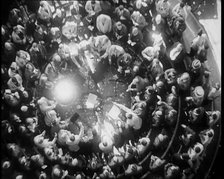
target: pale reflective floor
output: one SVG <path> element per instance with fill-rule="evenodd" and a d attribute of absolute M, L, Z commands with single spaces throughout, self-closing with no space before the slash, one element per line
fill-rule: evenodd
<path fill-rule="evenodd" d="M 218 19 L 202 19 L 198 21 L 203 25 L 206 30 L 212 45 L 214 53 L 216 57 L 217 64 L 219 69 L 220 74 L 221 72 L 221 0 L 217 0 L 217 5 Z"/>

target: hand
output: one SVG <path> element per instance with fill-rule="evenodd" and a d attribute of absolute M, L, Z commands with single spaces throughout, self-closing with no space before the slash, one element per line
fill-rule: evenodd
<path fill-rule="evenodd" d="M 82 122 L 78 122 L 78 124 L 81 128 L 83 126 Z"/>
<path fill-rule="evenodd" d="M 122 72 L 122 67 L 119 66 L 117 71 L 120 73 Z"/>
<path fill-rule="evenodd" d="M 109 59 L 109 63 L 111 66 L 112 62 L 111 59 Z"/>
<path fill-rule="evenodd" d="M 221 88 L 221 85 L 218 83 L 215 83 L 215 87 L 217 91 L 218 90 Z"/>
<path fill-rule="evenodd" d="M 125 91 L 127 92 L 132 91 L 137 91 L 137 89 L 133 88 L 129 88 Z"/>
<path fill-rule="evenodd" d="M 100 58 L 97 58 L 97 62 L 100 62 L 102 59 L 102 57 L 98 57 Z"/>
<path fill-rule="evenodd" d="M 44 130 L 41 135 L 44 136 L 46 133 L 46 131 Z"/>
<path fill-rule="evenodd" d="M 176 87 L 174 86 L 172 86 L 171 90 L 173 94 L 176 94 Z"/>
<path fill-rule="evenodd" d="M 16 92 L 15 91 L 14 96 L 19 99 L 20 97 L 18 92 Z"/>
<path fill-rule="evenodd" d="M 54 138 L 57 138 L 57 133 L 55 133 L 54 136 Z"/>
<path fill-rule="evenodd" d="M 57 102 L 56 102 L 53 104 L 53 108 L 56 108 L 57 104 Z"/>
<path fill-rule="evenodd" d="M 181 127 L 186 128 L 186 125 L 182 124 Z"/>
<path fill-rule="evenodd" d="M 130 73 L 130 69 L 126 70 L 125 71 L 126 75 L 128 73 Z"/>
<path fill-rule="evenodd" d="M 136 45 L 136 42 L 132 42 L 132 46 Z"/>
<path fill-rule="evenodd" d="M 35 105 L 33 102 L 31 103 L 30 104 L 31 107 L 35 107 Z"/>
<path fill-rule="evenodd" d="M 10 89 L 6 89 L 5 92 L 7 94 L 11 94 L 11 90 Z"/>
<path fill-rule="evenodd" d="M 68 175 L 68 171 L 67 170 L 64 172 L 64 176 Z"/>
<path fill-rule="evenodd" d="M 191 97 L 186 97 L 185 100 L 186 101 L 188 102 L 193 100 L 193 98 Z"/>

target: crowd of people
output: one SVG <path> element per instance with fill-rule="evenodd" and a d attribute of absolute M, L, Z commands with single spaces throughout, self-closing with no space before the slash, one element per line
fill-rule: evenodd
<path fill-rule="evenodd" d="M 1 75 L 1 94 L 3 101 L 1 105 L 1 142 L 2 156 L 1 165 L 3 178 L 19 179 L 24 178 L 51 179 L 118 178 L 139 178 L 149 171 L 148 175 L 153 175 L 163 178 L 193 178 L 197 171 L 215 134 L 214 127 L 221 116 L 220 112 L 207 107 L 222 92 L 219 82 L 212 86 L 210 82 L 210 70 L 206 67 L 208 43 L 207 35 L 201 29 L 192 42 L 190 52 L 185 52 L 182 35 L 186 28 L 185 18 L 187 5 L 185 1 L 181 1 L 173 8 L 168 0 L 123 0 L 99 1 L 95 0 L 81 1 L 21 1 L 10 10 L 7 23 L 1 25 L 1 48 L 2 52 Z M 129 93 L 131 97 L 131 107 L 114 102 L 113 105 L 125 113 L 123 117 L 114 119 L 118 135 L 125 135 L 126 130 L 134 134 L 136 140 L 125 140 L 121 143 L 107 134 L 102 133 L 98 139 L 98 130 L 92 132 L 92 142 L 97 148 L 96 152 L 82 153 L 83 146 L 87 148 L 85 136 L 86 131 L 83 122 L 76 122 L 80 115 L 76 113 L 68 119 L 62 117 L 57 110 L 58 103 L 52 95 L 55 82 L 59 77 L 71 73 L 77 73 L 85 79 L 97 72 L 97 64 L 102 68 L 111 67 L 116 69 L 116 79 L 126 79 L 129 84 L 125 93 Z M 180 149 L 165 150 L 169 147 L 170 142 L 179 143 Z M 75 124 L 80 132 L 74 133 L 69 130 Z M 103 126 L 103 121 L 98 119 L 98 127 Z M 174 141 L 172 135 L 179 136 Z"/>

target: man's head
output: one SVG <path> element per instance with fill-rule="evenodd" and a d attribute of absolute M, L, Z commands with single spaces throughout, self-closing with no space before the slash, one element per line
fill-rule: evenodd
<path fill-rule="evenodd" d="M 177 73 L 175 69 L 173 68 L 169 68 L 171 69 L 167 69 L 165 72 L 165 79 L 166 79 L 168 84 L 172 84 L 175 83 L 177 75 Z"/>
<path fill-rule="evenodd" d="M 182 9 L 185 5 L 185 3 L 184 2 L 180 2 L 180 6 Z"/>
<path fill-rule="evenodd" d="M 196 153 L 200 153 L 201 151 L 200 147 L 196 146 L 198 147 L 195 147 L 195 151 Z"/>
<path fill-rule="evenodd" d="M 108 145 L 106 141 L 103 141 L 103 146 L 106 147 Z"/>
<path fill-rule="evenodd" d="M 6 50 L 10 51 L 11 50 L 13 49 L 12 43 L 8 42 L 5 42 L 4 46 Z"/>
<path fill-rule="evenodd" d="M 211 131 L 208 132 L 208 137 L 211 138 L 214 136 L 214 133 Z"/>
<path fill-rule="evenodd" d="M 4 36 L 6 32 L 4 27 L 2 25 L 1 27 L 1 35 Z"/>
<path fill-rule="evenodd" d="M 41 136 L 37 141 L 39 143 L 37 144 L 42 144 L 44 140 Z"/>
<path fill-rule="evenodd" d="M 8 160 L 7 160 L 3 162 L 2 165 L 2 169 L 7 169 L 11 166 L 11 162 Z"/>
<path fill-rule="evenodd" d="M 129 119 L 133 118 L 132 117 L 132 114 L 128 113 L 126 113 L 126 117 Z"/>
<path fill-rule="evenodd" d="M 121 30 L 122 29 L 122 25 L 121 21 L 117 21 L 119 22 L 116 22 L 116 26 L 118 30 Z"/>
<path fill-rule="evenodd" d="M 190 77 L 189 73 L 185 72 L 182 74 L 181 75 L 177 80 L 178 84 L 181 89 L 185 90 L 189 87 L 191 78 Z"/>
<path fill-rule="evenodd" d="M 132 34 L 133 36 L 137 36 L 138 32 L 138 28 L 136 27 L 135 26 L 132 30 Z"/>
<path fill-rule="evenodd" d="M 145 146 L 147 145 L 147 142 L 144 138 L 141 142 L 142 145 Z"/>
<path fill-rule="evenodd" d="M 157 16 L 156 14 L 155 21 L 157 25 L 161 23 L 162 19 L 161 15 L 159 13 Z"/>
<path fill-rule="evenodd" d="M 45 151 L 45 152 L 47 156 L 51 156 L 53 153 L 51 149 L 50 148 L 46 148 Z"/>
<path fill-rule="evenodd" d="M 97 2 L 95 0 L 91 0 L 91 4 L 93 5 Z"/>
<path fill-rule="evenodd" d="M 32 50 L 37 51 L 39 51 L 38 45 L 35 41 L 32 45 Z"/>
<path fill-rule="evenodd" d="M 20 125 L 19 127 L 19 131 L 22 133 L 26 131 L 26 129 L 25 125 Z"/>
<path fill-rule="evenodd" d="M 201 28 L 198 32 L 198 36 L 201 36 L 203 34 L 203 30 Z"/>
<path fill-rule="evenodd" d="M 127 151 L 129 154 L 133 154 L 134 152 L 132 148 L 130 146 L 127 150 Z"/>
<path fill-rule="evenodd" d="M 78 176 L 77 174 L 75 179 L 82 179 L 82 177 L 79 173 Z"/>
<path fill-rule="evenodd" d="M 55 168 L 54 167 L 53 172 L 54 175 L 59 177 L 61 173 L 61 170 L 59 168 Z"/>
<path fill-rule="evenodd" d="M 75 141 L 75 135 L 71 135 L 70 138 L 71 141 Z"/>
<path fill-rule="evenodd" d="M 16 176 L 15 179 L 23 179 L 24 178 L 22 174 L 20 174 Z"/>
<path fill-rule="evenodd" d="M 123 10 L 124 8 L 123 4 L 122 6 L 121 4 L 119 7 L 120 10 Z"/>
<path fill-rule="evenodd" d="M 192 63 L 192 68 L 194 72 L 197 72 L 201 67 L 201 63 L 198 59 L 194 59 Z"/>
<path fill-rule="evenodd" d="M 47 177 L 46 173 L 44 172 L 43 172 L 39 175 L 39 179 L 46 179 Z"/>

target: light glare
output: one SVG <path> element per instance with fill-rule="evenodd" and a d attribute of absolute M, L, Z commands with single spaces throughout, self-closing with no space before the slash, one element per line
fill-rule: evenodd
<path fill-rule="evenodd" d="M 55 86 L 55 90 L 54 93 L 57 100 L 62 103 L 68 103 L 72 101 L 72 99 L 74 99 L 76 92 L 75 86 L 73 82 L 72 81 L 67 79 L 62 79 L 64 80 L 60 80 Z"/>

